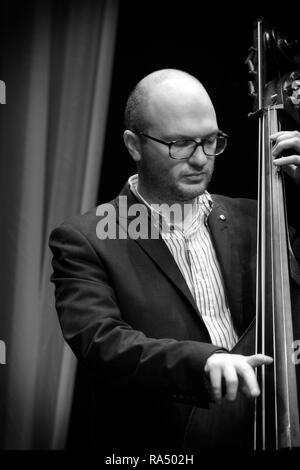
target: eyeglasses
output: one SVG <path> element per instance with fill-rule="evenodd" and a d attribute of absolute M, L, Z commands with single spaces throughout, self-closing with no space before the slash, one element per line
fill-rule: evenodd
<path fill-rule="evenodd" d="M 169 157 L 173 159 L 182 160 L 189 159 L 193 155 L 196 150 L 198 146 L 202 146 L 205 155 L 210 156 L 216 156 L 221 154 L 225 149 L 227 145 L 227 141 L 228 135 L 221 131 L 211 137 L 203 139 L 199 141 L 192 139 L 185 139 L 170 141 L 166 141 L 153 137 L 142 132 L 131 130 L 134 134 L 140 135 L 157 142 L 169 146 Z"/>

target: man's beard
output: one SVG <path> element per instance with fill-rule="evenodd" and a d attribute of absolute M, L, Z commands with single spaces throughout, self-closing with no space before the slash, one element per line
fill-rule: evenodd
<path fill-rule="evenodd" d="M 206 173 L 205 177 L 207 180 L 204 188 L 201 188 L 200 193 L 196 186 L 198 185 L 190 185 L 190 190 L 186 189 L 179 185 L 172 184 L 168 184 L 168 177 L 162 173 L 153 172 L 144 165 L 138 169 L 142 183 L 146 190 L 152 197 L 152 201 L 148 202 L 163 203 L 167 203 L 171 204 L 177 202 L 182 203 L 191 201 L 203 193 L 212 179 L 214 167 L 213 165 L 209 173 Z"/>

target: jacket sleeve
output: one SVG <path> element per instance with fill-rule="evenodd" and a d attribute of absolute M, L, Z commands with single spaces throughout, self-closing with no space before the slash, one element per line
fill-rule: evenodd
<path fill-rule="evenodd" d="M 143 332 L 135 330 L 123 320 L 115 293 L 102 261 L 85 235 L 71 224 L 64 224 L 52 231 L 49 242 L 53 255 L 51 280 L 55 285 L 56 306 L 63 335 L 79 360 L 83 361 L 89 369 L 108 385 L 119 388 L 155 389 L 157 393 L 163 393 L 185 403 L 202 404 L 209 400 L 204 369 L 207 358 L 221 347 L 195 341 L 180 341 L 169 338 L 160 339 L 147 337 Z"/>

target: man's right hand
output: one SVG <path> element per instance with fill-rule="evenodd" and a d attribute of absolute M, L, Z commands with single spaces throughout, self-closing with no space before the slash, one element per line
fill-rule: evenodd
<path fill-rule="evenodd" d="M 204 370 L 209 380 L 212 397 L 218 403 L 222 398 L 222 389 L 225 385 L 225 394 L 224 398 L 230 401 L 235 400 L 239 389 L 248 397 L 253 399 L 259 396 L 260 392 L 254 369 L 259 366 L 272 364 L 273 360 L 270 356 L 259 354 L 248 356 L 225 353 L 214 353 L 207 360 Z"/>

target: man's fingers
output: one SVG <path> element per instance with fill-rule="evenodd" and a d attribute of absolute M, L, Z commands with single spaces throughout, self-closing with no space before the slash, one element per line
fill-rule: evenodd
<path fill-rule="evenodd" d="M 220 367 L 215 367 L 208 371 L 210 382 L 211 392 L 214 400 L 217 402 L 221 401 L 222 395 L 222 372 Z"/>
<path fill-rule="evenodd" d="M 273 362 L 273 358 L 269 356 L 262 354 L 257 354 L 255 355 L 254 355 L 247 357 L 247 363 L 253 367 L 253 368 L 264 365 L 268 365 L 272 363 Z"/>
<path fill-rule="evenodd" d="M 210 356 L 207 361 L 206 365 L 204 369 L 209 379 L 212 398 L 218 403 L 222 397 L 222 382 L 226 389 L 225 398 L 230 401 L 235 400 L 239 389 L 250 398 L 254 398 L 260 395 L 260 391 L 254 369 L 259 366 L 272 364 L 273 360 L 272 357 L 263 354 L 259 354 L 248 356 L 224 353 L 217 353 Z"/>
<path fill-rule="evenodd" d="M 242 385 L 240 386 L 243 392 L 244 393 L 250 398 L 255 398 L 259 396 L 260 392 L 260 391 L 256 376 L 253 368 L 246 364 L 239 371 L 239 375 L 241 382 Z"/>
<path fill-rule="evenodd" d="M 226 393 L 225 398 L 230 401 L 236 400 L 235 399 L 237 394 L 238 386 L 238 377 L 236 371 L 234 367 L 230 365 L 231 366 L 226 366 L 223 371 L 223 375 L 225 382 L 226 389 Z"/>
<path fill-rule="evenodd" d="M 238 373 L 240 378 L 242 382 L 241 387 L 242 391 L 250 398 L 257 398 L 260 394 L 260 390 L 254 370 L 254 368 L 264 365 L 269 365 L 273 362 L 273 358 L 269 356 L 262 354 L 257 354 L 250 356 L 246 357 L 246 363 L 239 368 Z"/>
<path fill-rule="evenodd" d="M 272 152 L 275 157 L 279 156 L 282 152 L 286 150 L 291 151 L 288 153 L 292 153 L 292 149 L 293 149 L 297 152 L 296 153 L 300 151 L 300 134 L 294 131 L 290 133 L 288 132 L 287 132 L 282 135 L 277 136 L 277 138 L 273 139 L 271 135 L 271 140 L 273 141 L 274 145 L 272 151 Z"/>
<path fill-rule="evenodd" d="M 275 166 L 279 166 L 290 165 L 292 164 L 298 167 L 299 165 L 300 167 L 300 155 L 288 155 L 290 156 L 282 157 L 281 157 L 273 161 L 273 163 Z"/>
<path fill-rule="evenodd" d="M 270 136 L 273 145 L 272 152 L 274 157 L 273 164 L 278 167 L 281 167 L 293 180 L 300 187 L 300 131 L 281 131 Z"/>
<path fill-rule="evenodd" d="M 278 143 L 288 139 L 295 138 L 300 138 L 300 132 L 296 130 L 292 130 L 294 131 L 280 131 L 270 135 L 270 138 L 272 142 L 276 141 Z"/>

